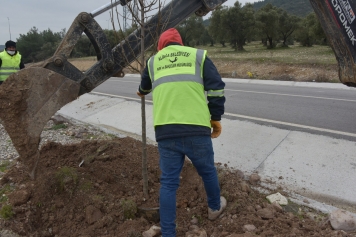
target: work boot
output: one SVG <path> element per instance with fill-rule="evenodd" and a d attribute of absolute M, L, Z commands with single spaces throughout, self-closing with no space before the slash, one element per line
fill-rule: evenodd
<path fill-rule="evenodd" d="M 218 210 L 213 211 L 212 209 L 208 207 L 208 218 L 209 220 L 213 220 L 217 219 L 226 207 L 227 206 L 227 202 L 225 198 L 222 195 L 220 198 L 220 209 Z"/>

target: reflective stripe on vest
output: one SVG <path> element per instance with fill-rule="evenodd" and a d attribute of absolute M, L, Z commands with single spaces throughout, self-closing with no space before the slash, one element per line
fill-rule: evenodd
<path fill-rule="evenodd" d="M 212 97 L 220 97 L 224 96 L 224 89 L 220 90 L 210 90 L 207 92 L 207 96 Z"/>
<path fill-rule="evenodd" d="M 12 73 L 16 72 L 21 69 L 20 68 L 19 66 L 21 61 L 21 56 L 17 51 L 16 55 L 12 56 L 11 56 L 5 51 L 4 51 L 0 53 L 0 58 L 2 62 L 2 64 L 0 68 L 0 81 L 5 81 Z"/>
<path fill-rule="evenodd" d="M 166 47 L 154 56 L 149 59 L 148 64 L 149 74 L 152 82 L 152 86 L 154 126 L 169 124 L 184 124 L 205 126 L 210 128 L 210 113 L 208 108 L 204 91 L 204 84 L 202 76 L 204 60 L 205 60 L 206 51 L 187 47 L 174 45 Z"/>

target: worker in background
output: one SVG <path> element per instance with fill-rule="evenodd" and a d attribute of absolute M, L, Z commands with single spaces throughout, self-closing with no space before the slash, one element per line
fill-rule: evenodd
<path fill-rule="evenodd" d="M 215 66 L 207 56 L 206 51 L 184 46 L 179 32 L 175 29 L 171 28 L 161 34 L 158 44 L 158 53 L 150 58 L 142 74 L 142 79 L 137 94 L 142 97 L 152 91 L 155 134 L 160 156 L 159 166 L 161 170 L 159 202 L 160 206 L 160 224 L 163 237 L 169 237 L 176 236 L 176 192 L 179 186 L 179 178 L 186 156 L 190 159 L 199 174 L 202 178 L 207 196 L 208 208 L 208 219 L 215 220 L 227 206 L 226 198 L 220 196 L 220 189 L 216 169 L 214 165 L 214 152 L 211 138 L 216 138 L 220 135 L 222 128 L 220 123 L 221 117 L 224 113 L 224 105 L 225 101 L 224 90 L 225 85 Z M 204 94 L 207 90 L 207 98 Z"/>
<path fill-rule="evenodd" d="M 4 51 L 0 53 L 0 84 L 2 84 L 9 76 L 11 74 L 25 67 L 22 58 L 21 54 L 16 50 L 16 42 L 10 40 L 5 43 L 5 49 Z"/>

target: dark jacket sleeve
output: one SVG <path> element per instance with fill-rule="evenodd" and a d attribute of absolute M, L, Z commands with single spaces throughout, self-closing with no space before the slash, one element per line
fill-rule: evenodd
<path fill-rule="evenodd" d="M 141 77 L 141 82 L 138 90 L 141 94 L 145 95 L 149 94 L 152 90 L 152 85 L 151 78 L 150 80 L 147 64 L 148 66 L 148 61 L 147 59 L 146 66 L 143 71 Z"/>
<path fill-rule="evenodd" d="M 208 99 L 208 106 L 211 116 L 211 120 L 221 121 L 221 117 L 224 113 L 224 107 L 225 101 L 224 90 L 225 84 L 222 79 L 217 69 L 211 60 L 207 57 L 206 57 L 203 68 L 204 90 L 208 92 L 207 101 Z"/>
<path fill-rule="evenodd" d="M 21 61 L 19 66 L 21 70 L 22 69 L 26 67 L 25 66 L 23 62 L 23 59 L 21 57 Z"/>

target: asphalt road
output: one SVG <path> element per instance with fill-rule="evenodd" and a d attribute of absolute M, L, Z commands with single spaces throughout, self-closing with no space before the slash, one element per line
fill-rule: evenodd
<path fill-rule="evenodd" d="M 260 124 L 281 128 L 293 131 L 302 131 L 314 134 L 320 134 L 352 141 L 356 141 L 356 90 L 346 90 L 342 89 L 290 86 L 280 85 L 277 83 L 273 85 L 255 84 L 231 82 L 233 80 L 227 80 L 225 90 L 226 102 L 225 117 L 230 119 L 247 120 Z M 136 92 L 140 82 L 140 78 L 136 76 L 126 76 L 123 78 L 111 78 L 96 88 L 93 92 L 106 94 L 128 99 L 129 100 L 141 100 L 137 97 Z M 146 98 L 146 103 L 151 103 L 152 98 L 150 94 Z"/>

